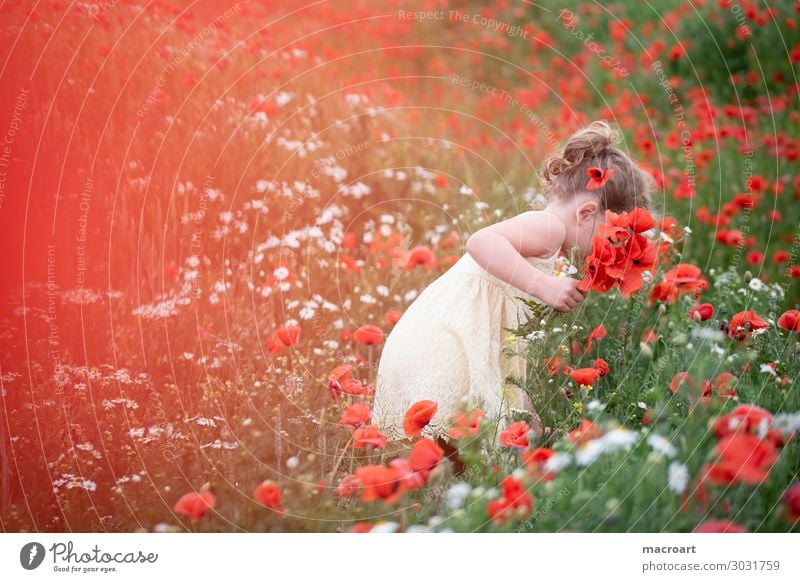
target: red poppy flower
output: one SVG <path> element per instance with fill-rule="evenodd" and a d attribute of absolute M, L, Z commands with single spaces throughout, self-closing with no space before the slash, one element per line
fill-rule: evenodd
<path fill-rule="evenodd" d="M 384 447 L 389 438 L 386 435 L 382 434 L 377 426 L 371 425 L 367 425 L 356 429 L 353 433 L 353 446 L 356 448 L 364 448 L 370 446 L 376 448 L 380 448 Z"/>
<path fill-rule="evenodd" d="M 438 409 L 438 404 L 430 400 L 422 400 L 413 404 L 406 412 L 403 422 L 404 431 L 407 436 L 412 437 L 420 436 L 423 429 L 428 425 Z"/>
<path fill-rule="evenodd" d="M 523 465 L 527 468 L 528 475 L 536 479 L 540 479 L 544 481 L 550 481 L 554 479 L 555 475 L 551 472 L 544 472 L 544 464 L 556 453 L 552 449 L 544 448 L 538 448 L 536 449 L 523 451 L 522 456 Z"/>
<path fill-rule="evenodd" d="M 401 488 L 404 492 L 418 489 L 424 486 L 427 481 L 428 471 L 416 471 L 411 467 L 409 459 L 398 457 L 390 461 L 389 466 L 397 471 L 400 477 L 400 482 Z"/>
<path fill-rule="evenodd" d="M 606 170 L 598 167 L 591 167 L 587 169 L 587 175 L 589 179 L 585 186 L 587 190 L 593 190 L 602 186 L 610 179 L 614 172 L 613 167 Z"/>
<path fill-rule="evenodd" d="M 387 505 L 394 503 L 400 499 L 405 491 L 401 484 L 402 474 L 397 468 L 378 465 L 367 465 L 362 467 L 357 468 L 355 475 L 363 488 L 362 491 L 362 501 L 382 500 Z"/>
<path fill-rule="evenodd" d="M 357 428 L 367 425 L 370 420 L 372 412 L 369 406 L 362 403 L 356 403 L 346 408 L 340 420 L 337 424 L 340 425 L 348 425 Z"/>
<path fill-rule="evenodd" d="M 760 439 L 754 436 L 737 432 L 724 437 L 718 442 L 716 450 L 721 459 L 708 467 L 709 481 L 719 485 L 728 485 L 740 482 L 751 484 L 759 484 L 766 480 L 769 474 L 769 470 L 777 459 L 777 454 L 772 443 Z"/>
<path fill-rule="evenodd" d="M 361 480 L 356 475 L 346 475 L 340 482 L 340 483 L 335 490 L 336 495 L 342 497 L 350 497 L 356 494 L 361 490 L 362 484 Z"/>
<path fill-rule="evenodd" d="M 190 492 L 183 495 L 175 504 L 174 509 L 176 513 L 190 517 L 193 524 L 205 515 L 206 511 L 216 506 L 216 497 L 209 491 L 201 492 Z"/>
<path fill-rule="evenodd" d="M 548 357 L 544 360 L 550 374 L 552 376 L 556 375 L 562 367 L 562 359 L 556 356 L 551 356 L 553 357 Z"/>
<path fill-rule="evenodd" d="M 358 522 L 352 526 L 350 530 L 351 533 L 368 533 L 372 530 L 372 525 L 367 522 Z"/>
<path fill-rule="evenodd" d="M 682 295 L 689 292 L 701 292 L 707 288 L 708 284 L 707 280 L 703 277 L 700 269 L 693 265 L 680 263 L 665 273 L 662 281 L 653 288 L 650 299 L 651 304 L 657 301 L 662 301 L 666 303 L 671 303 L 677 300 L 678 296 Z"/>
<path fill-rule="evenodd" d="M 275 330 L 270 338 L 267 338 L 266 342 L 269 353 L 280 354 L 283 352 L 284 348 L 296 345 L 298 343 L 301 330 L 300 326 L 290 325 Z"/>
<path fill-rule="evenodd" d="M 431 249 L 425 246 L 417 246 L 410 250 L 400 263 L 398 266 L 404 269 L 412 269 L 417 266 L 422 265 L 429 271 L 433 269 L 438 268 L 439 264 L 435 255 Z"/>
<path fill-rule="evenodd" d="M 607 375 L 611 370 L 609 365 L 603 358 L 599 358 L 594 360 L 592 367 L 599 372 L 601 377 Z"/>
<path fill-rule="evenodd" d="M 743 339 L 752 332 L 757 330 L 769 328 L 769 324 L 765 321 L 754 311 L 744 311 L 734 314 L 729 325 L 729 329 L 728 333 L 729 337 L 739 340 Z"/>
<path fill-rule="evenodd" d="M 510 424 L 500 435 L 499 441 L 501 445 L 518 449 L 527 449 L 529 445 L 527 434 L 531 430 L 530 427 L 525 421 L 519 421 Z"/>
<path fill-rule="evenodd" d="M 427 438 L 423 438 L 415 443 L 412 448 L 409 458 L 409 463 L 412 470 L 420 472 L 424 474 L 436 467 L 444 455 L 444 450 L 433 441 Z"/>
<path fill-rule="evenodd" d="M 593 343 L 593 341 L 598 340 L 604 339 L 607 335 L 607 331 L 604 325 L 600 324 L 591 331 L 587 339 L 587 351 L 591 351 Z"/>
<path fill-rule="evenodd" d="M 574 370 L 569 374 L 571 378 L 580 385 L 592 386 L 601 376 L 599 369 L 594 368 L 582 368 Z"/>
<path fill-rule="evenodd" d="M 488 503 L 487 508 L 488 517 L 493 521 L 499 524 L 505 523 L 507 519 L 524 518 L 530 514 L 533 504 L 533 499 L 530 493 L 524 489 L 522 482 L 512 476 L 506 476 L 501 483 L 502 493 L 502 498 L 497 500 L 493 500 Z"/>
<path fill-rule="evenodd" d="M 357 342 L 364 345 L 374 345 L 383 341 L 384 335 L 383 331 L 379 327 L 372 324 L 365 324 L 356 330 L 353 335 L 353 339 Z"/>
<path fill-rule="evenodd" d="M 448 431 L 448 437 L 455 439 L 460 439 L 473 437 L 478 434 L 481 420 L 486 416 L 485 412 L 477 408 L 467 413 L 462 412 L 458 413 L 454 416 L 452 424 Z"/>
<path fill-rule="evenodd" d="M 677 393 L 682 385 L 686 385 L 692 390 L 695 386 L 695 381 L 693 377 L 687 372 L 679 372 L 674 375 L 671 381 L 669 387 L 673 393 Z"/>
<path fill-rule="evenodd" d="M 729 520 L 717 519 L 710 519 L 699 524 L 691 531 L 694 533 L 742 533 L 747 532 L 746 528 Z"/>
<path fill-rule="evenodd" d="M 770 426 L 774 416 L 766 409 L 750 404 L 740 404 L 729 413 L 718 418 L 714 424 L 714 430 L 718 438 L 721 438 L 739 431 L 748 434 L 754 434 L 759 432 Z"/>
<path fill-rule="evenodd" d="M 580 445 L 585 443 L 591 440 L 602 436 L 602 428 L 591 421 L 587 419 L 582 419 L 580 427 L 572 431 L 568 435 L 571 442 Z"/>
<path fill-rule="evenodd" d="M 265 480 L 256 487 L 253 493 L 253 498 L 263 505 L 274 510 L 279 514 L 284 515 L 284 509 L 281 504 L 281 492 L 277 484 L 271 480 Z"/>
<path fill-rule="evenodd" d="M 712 304 L 708 303 L 704 303 L 693 306 L 688 313 L 690 318 L 695 319 L 696 317 L 703 321 L 710 319 L 714 313 L 714 308 Z"/>
<path fill-rule="evenodd" d="M 800 311 L 793 309 L 785 312 L 777 319 L 777 326 L 782 329 L 800 333 Z"/>
<path fill-rule="evenodd" d="M 630 213 L 624 212 L 617 214 L 609 210 L 605 213 L 607 224 L 600 226 L 592 242 L 592 252 L 586 260 L 586 275 L 579 284 L 579 289 L 585 292 L 591 290 L 604 294 L 613 287 L 618 286 L 623 295 L 629 296 L 640 289 L 643 284 L 642 273 L 655 267 L 658 256 L 658 248 L 639 233 L 654 227 L 654 218 L 644 209 L 639 208 Z"/>
<path fill-rule="evenodd" d="M 395 325 L 402 315 L 404 311 L 398 310 L 392 310 L 385 313 L 385 318 L 386 322 L 390 325 Z"/>
<path fill-rule="evenodd" d="M 354 395 L 363 395 L 368 393 L 369 389 L 364 387 L 362 383 L 350 377 L 352 369 L 352 364 L 346 364 L 335 368 L 330 373 L 328 377 L 328 390 L 333 402 L 337 401 L 339 396 L 342 392 Z"/>
<path fill-rule="evenodd" d="M 782 499 L 786 504 L 788 511 L 789 520 L 793 522 L 799 520 L 800 520 L 800 482 L 796 482 L 786 489 L 782 495 Z"/>

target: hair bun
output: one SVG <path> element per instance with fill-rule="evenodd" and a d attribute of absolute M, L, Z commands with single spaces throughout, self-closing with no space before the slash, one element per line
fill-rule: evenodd
<path fill-rule="evenodd" d="M 592 121 L 588 126 L 577 131 L 570 136 L 560 153 L 549 156 L 543 164 L 542 173 L 546 182 L 562 174 L 572 167 L 581 163 L 584 159 L 597 156 L 609 147 L 617 144 L 620 140 L 619 130 L 611 127 L 609 123 L 604 120 Z"/>

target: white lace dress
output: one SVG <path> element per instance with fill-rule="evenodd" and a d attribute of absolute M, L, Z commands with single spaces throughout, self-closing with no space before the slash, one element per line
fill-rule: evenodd
<path fill-rule="evenodd" d="M 510 374 L 525 379 L 525 361 L 523 357 L 503 354 L 501 349 L 509 333 L 502 328 L 515 328 L 524 323 L 527 306 L 515 297 L 533 297 L 487 272 L 466 252 L 455 264 L 425 288 L 408 307 L 386 339 L 378 365 L 372 420 L 391 441 L 406 438 L 403 428 L 403 419 L 409 407 L 419 400 L 432 400 L 438 403 L 438 410 L 432 421 L 423 431 L 423 435 L 448 439 L 449 420 L 456 412 L 478 407 L 500 423 L 500 431 L 506 426 L 509 408 L 523 408 L 522 390 L 504 380 Z M 547 258 L 528 257 L 527 261 L 552 276 L 557 254 Z M 510 346 L 520 352 L 521 342 L 517 339 Z"/>

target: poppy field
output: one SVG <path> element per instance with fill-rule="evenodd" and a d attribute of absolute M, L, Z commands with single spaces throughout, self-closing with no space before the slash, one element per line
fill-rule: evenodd
<path fill-rule="evenodd" d="M 329 2 L 117 0 L 77 2 L 3 3 L 0 210 L 3 265 L 0 370 L 0 528 L 5 532 L 796 532 L 800 526 L 800 162 L 800 1 L 694 1 L 589 3 L 443 0 Z M 625 135 L 622 145 L 659 184 L 651 212 L 609 213 L 586 261 L 559 258 L 557 273 L 581 278 L 588 298 L 571 312 L 557 313 L 530 303 L 530 317 L 503 349 L 520 350 L 527 363 L 526 377 L 505 379 L 527 392 L 541 419 L 540 431 L 527 411 L 517 409 L 503 430 L 480 409 L 465 409 L 450 421 L 456 456 L 422 434 L 438 403 L 420 400 L 405 416 L 406 448 L 397 449 L 371 420 L 377 366 L 385 338 L 422 290 L 457 261 L 471 232 L 542 203 L 536 176 L 539 163 L 573 132 L 597 118 L 615 122 Z"/>

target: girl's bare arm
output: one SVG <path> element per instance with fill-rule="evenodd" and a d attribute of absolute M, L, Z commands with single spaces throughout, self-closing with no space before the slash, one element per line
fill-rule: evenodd
<path fill-rule="evenodd" d="M 529 263 L 524 257 L 536 256 L 541 257 L 550 256 L 560 249 L 565 239 L 565 227 L 559 219 L 551 214 L 532 211 L 527 211 L 504 221 L 488 226 L 473 233 L 466 242 L 466 250 L 479 265 L 496 277 L 531 295 L 536 296 L 557 309 L 564 310 L 570 308 L 583 299 L 583 294 L 575 288 L 570 282 L 578 283 L 574 280 L 553 281 L 554 277 L 550 277 Z"/>

